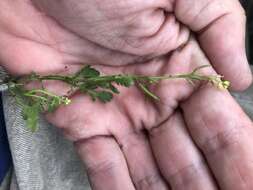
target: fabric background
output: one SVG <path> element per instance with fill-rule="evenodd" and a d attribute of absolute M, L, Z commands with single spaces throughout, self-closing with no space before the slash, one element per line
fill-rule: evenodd
<path fill-rule="evenodd" d="M 12 163 L 11 162 L 11 155 L 9 151 L 9 147 L 7 137 L 5 126 L 4 116 L 2 108 L 2 104 L 1 93 L 0 94 L 0 187 L 1 185 L 3 180 L 6 174 L 10 168 Z"/>
<path fill-rule="evenodd" d="M 14 171 L 12 175 L 11 190 L 89 190 L 89 184 L 83 167 L 73 148 L 73 145 L 62 137 L 58 130 L 47 123 L 42 118 L 39 124 L 40 128 L 37 133 L 31 133 L 25 128 L 20 111 L 21 111 L 16 105 L 14 99 L 5 94 L 3 97 L 7 131 L 12 155 L 13 157 Z"/>

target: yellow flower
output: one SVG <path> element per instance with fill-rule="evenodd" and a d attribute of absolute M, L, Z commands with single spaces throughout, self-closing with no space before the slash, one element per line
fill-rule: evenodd
<path fill-rule="evenodd" d="M 63 100 L 63 101 L 65 105 L 69 105 L 71 102 L 72 101 L 68 98 L 66 96 Z"/>
<path fill-rule="evenodd" d="M 213 75 L 210 79 L 210 81 L 211 83 L 218 88 L 222 90 L 227 90 L 229 88 L 230 84 L 230 82 L 226 80 L 222 80 L 222 76 L 218 75 L 214 77 Z"/>
<path fill-rule="evenodd" d="M 227 81 L 220 80 L 220 81 L 216 83 L 216 85 L 219 89 L 223 90 L 227 90 L 229 88 L 230 84 L 230 83 L 231 82 Z"/>
<path fill-rule="evenodd" d="M 224 89 L 228 89 L 230 85 L 230 82 L 226 80 L 221 82 L 223 83 L 222 84 Z"/>

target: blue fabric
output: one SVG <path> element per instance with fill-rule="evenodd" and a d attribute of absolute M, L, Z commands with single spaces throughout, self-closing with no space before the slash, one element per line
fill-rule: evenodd
<path fill-rule="evenodd" d="M 4 116 L 3 111 L 2 102 L 1 93 L 0 96 L 0 186 L 6 174 L 10 168 L 12 164 L 11 154 L 10 153 L 9 146 L 8 142 L 7 137 L 5 126 Z"/>

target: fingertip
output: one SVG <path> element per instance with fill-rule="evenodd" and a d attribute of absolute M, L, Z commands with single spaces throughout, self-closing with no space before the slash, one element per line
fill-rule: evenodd
<path fill-rule="evenodd" d="M 238 68 L 231 68 L 233 69 L 229 75 L 228 76 L 227 78 L 225 75 L 225 78 L 231 82 L 231 84 L 230 89 L 233 91 L 243 91 L 247 89 L 252 83 L 253 81 L 253 77 L 252 72 L 248 63 L 247 59 L 245 58 L 244 64 L 237 63 L 233 65 L 237 65 Z"/>
<path fill-rule="evenodd" d="M 251 83 L 252 85 L 253 77 L 251 71 L 248 72 L 250 73 L 248 73 L 243 76 L 238 79 L 240 80 L 233 80 L 235 81 L 231 82 L 231 87 L 229 88 L 233 91 L 243 91 L 250 87 Z"/>
<path fill-rule="evenodd" d="M 229 47 L 227 43 L 225 46 L 217 50 L 216 48 L 214 51 L 208 52 L 210 54 L 206 55 L 210 58 L 210 61 L 214 68 L 217 73 L 225 77 L 224 78 L 224 79 L 230 81 L 230 90 L 235 91 L 243 91 L 247 89 L 251 84 L 253 79 L 252 72 L 248 62 L 245 49 L 240 46 L 235 46 Z"/>

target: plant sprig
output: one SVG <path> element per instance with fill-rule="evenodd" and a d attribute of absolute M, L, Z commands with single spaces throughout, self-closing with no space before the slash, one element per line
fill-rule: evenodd
<path fill-rule="evenodd" d="M 67 105 L 71 103 L 71 100 L 67 96 L 59 96 L 50 92 L 42 87 L 41 89 L 35 89 L 29 90 L 24 87 L 32 81 L 37 81 L 41 83 L 51 80 L 56 81 L 60 81 L 70 85 L 71 89 L 89 95 L 93 101 L 99 100 L 104 103 L 110 102 L 115 94 L 120 94 L 118 86 L 122 86 L 127 88 L 136 85 L 149 97 L 156 100 L 160 98 L 148 89 L 151 84 L 156 84 L 163 80 L 180 79 L 184 79 L 193 84 L 197 81 L 201 81 L 208 82 L 220 89 L 227 89 L 230 85 L 229 81 L 223 80 L 221 75 L 205 75 L 199 74 L 199 70 L 208 66 L 206 65 L 194 69 L 192 72 L 183 74 L 160 76 L 156 76 L 124 75 L 120 74 L 116 75 L 103 75 L 97 70 L 89 65 L 87 65 L 73 75 L 50 75 L 42 76 L 36 73 L 16 78 L 14 77 L 8 77 L 2 81 L 3 85 L 7 85 L 11 95 L 15 97 L 16 101 L 22 108 L 22 115 L 28 127 L 31 131 L 36 131 L 38 127 L 38 122 L 40 113 L 47 112 L 52 112 L 62 105 Z"/>

